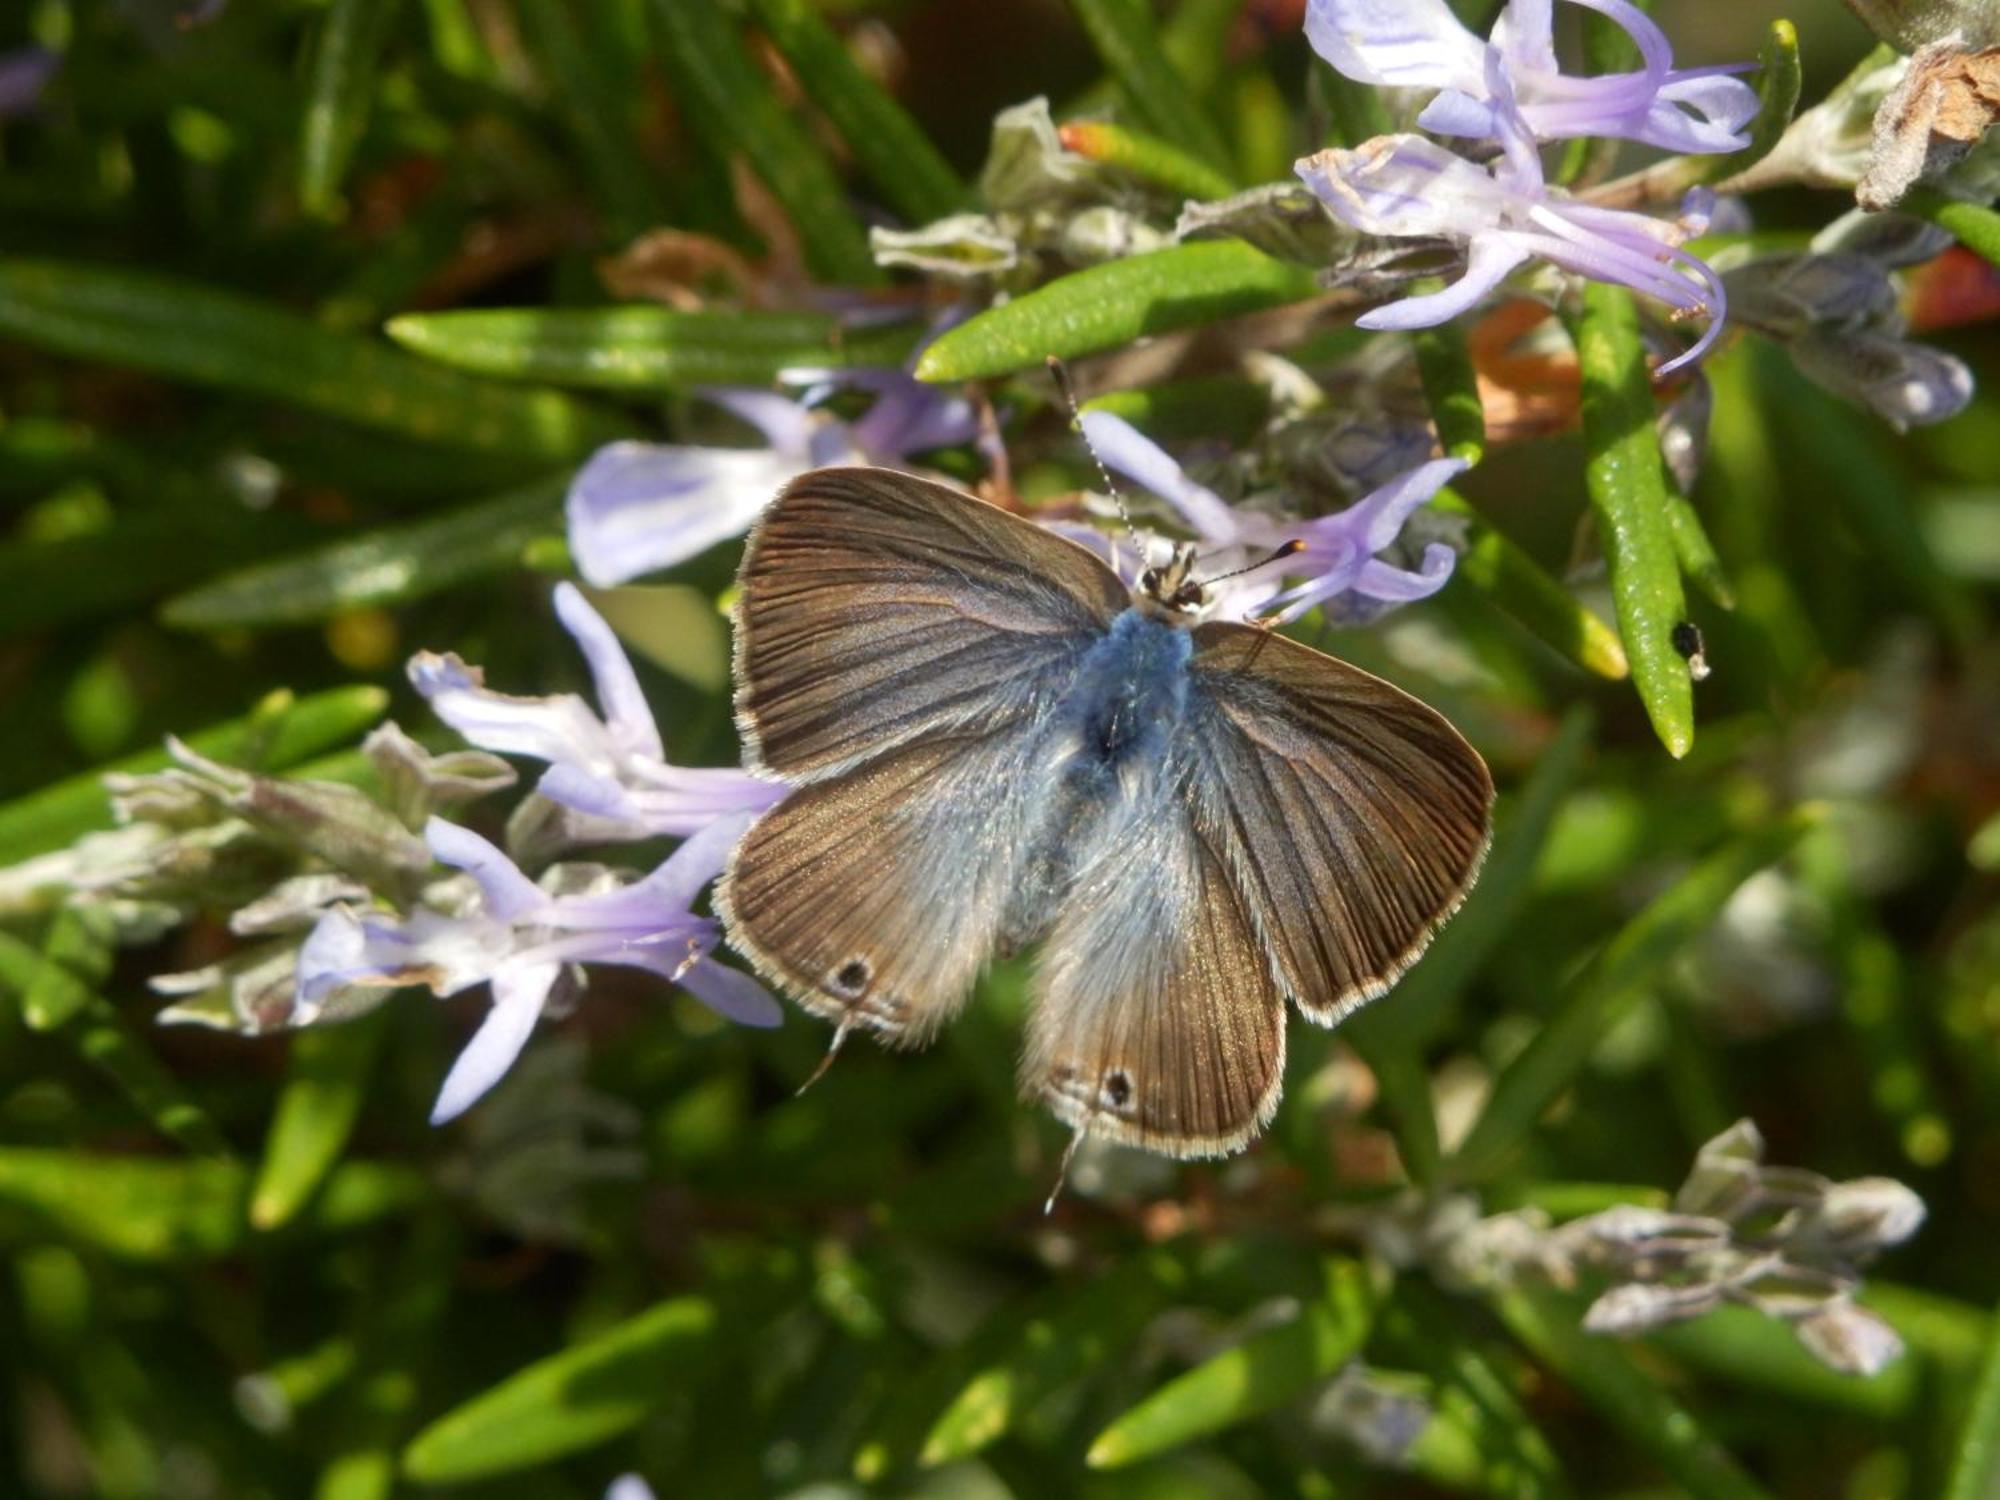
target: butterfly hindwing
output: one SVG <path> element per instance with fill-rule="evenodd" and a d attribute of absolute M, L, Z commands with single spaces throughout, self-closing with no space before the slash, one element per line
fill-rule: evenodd
<path fill-rule="evenodd" d="M 1194 823 L 1222 854 L 1262 936 L 1279 982 L 1308 1018 L 1328 1025 L 1388 989 L 1420 954 L 1475 878 L 1488 841 L 1492 785 L 1485 764 L 1440 714 L 1386 682 L 1292 640 L 1250 626 L 1215 622 L 1195 626 L 1185 743 L 1198 768 L 1187 784 Z"/>
<path fill-rule="evenodd" d="M 1280 1094 L 1285 1046 L 1283 1002 L 1252 919 L 1220 852 L 1202 838 L 1186 812 L 1182 772 L 1170 761 L 1134 799 L 1100 825 L 1040 956 L 1023 1070 L 1024 1092 L 1041 1097 L 1064 1122 L 1091 1135 L 1179 1157 L 1217 1156 L 1237 1150 L 1267 1122 Z"/>

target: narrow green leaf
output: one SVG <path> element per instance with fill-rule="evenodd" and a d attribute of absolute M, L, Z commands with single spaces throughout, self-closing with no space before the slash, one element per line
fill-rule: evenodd
<path fill-rule="evenodd" d="M 50 539 L 22 538 L 0 542 L 0 638 L 49 631 L 144 610 L 162 597 L 211 576 L 219 567 L 242 566 L 298 543 L 312 531 L 294 514 L 247 511 L 220 493 L 209 493 L 170 507 L 122 510 L 106 530 Z M 169 476 L 161 473 L 155 484 L 167 489 Z"/>
<path fill-rule="evenodd" d="M 1667 488 L 1667 518 L 1678 566 L 1686 579 L 1691 582 L 1713 603 L 1726 610 L 1735 608 L 1735 597 L 1715 549 L 1697 512 L 1687 498 L 1670 483 Z"/>
<path fill-rule="evenodd" d="M 1114 1420 L 1093 1442 L 1086 1459 L 1093 1468 L 1120 1468 L 1264 1413 L 1296 1396 L 1316 1381 L 1330 1376 L 1362 1347 L 1373 1324 L 1378 1302 L 1364 1266 L 1350 1260 L 1327 1261 L 1324 1288 L 1291 1322 L 1252 1335 L 1242 1343 L 1175 1378 Z"/>
<path fill-rule="evenodd" d="M 595 42 L 588 13 L 566 0 L 516 0 L 515 9 L 540 67 L 545 70 L 550 102 L 565 124 L 595 198 L 615 239 L 628 240 L 670 218 L 653 169 L 639 150 L 638 79 L 627 77 Z"/>
<path fill-rule="evenodd" d="M 1323 107 L 1333 144 L 1352 148 L 1372 138 L 1393 132 L 1396 128 L 1380 88 L 1348 77 L 1316 57 L 1310 65 L 1309 86 L 1315 99 Z"/>
<path fill-rule="evenodd" d="M 1125 345 L 1139 338 L 1313 297 L 1321 291 L 1313 271 L 1278 261 L 1237 240 L 1217 240 L 1184 244 L 1077 271 L 1009 302 L 984 311 L 937 338 L 919 358 L 915 374 L 924 381 L 943 382 L 990 377 L 1042 366 L 1048 357 L 1072 358 Z"/>
<path fill-rule="evenodd" d="M 401 0 L 332 0 L 317 28 L 312 48 L 300 145 L 299 194 L 306 212 L 331 219 L 342 210 L 341 184 L 366 125 L 369 110 L 379 88 L 379 58 L 401 8 Z"/>
<path fill-rule="evenodd" d="M 560 505 L 566 478 L 541 481 L 434 519 L 372 532 L 299 557 L 283 559 L 235 573 L 169 601 L 161 611 L 164 622 L 193 631 L 312 623 L 344 610 L 406 602 L 520 565 L 524 549 L 536 538 L 560 529 Z"/>
<path fill-rule="evenodd" d="M 1209 99 L 1220 82 L 1230 59 L 1230 35 L 1243 16 L 1243 0 L 1178 0 L 1159 31 L 1161 49 L 1187 88 L 1198 98 Z"/>
<path fill-rule="evenodd" d="M 218 1159 L 182 1160 L 93 1156 L 67 1151 L 0 1147 L 0 1222 L 13 1236 L 26 1232 L 48 1234 L 125 1259 L 156 1260 L 225 1254 L 240 1240 L 240 1210 L 245 1174 L 239 1163 Z"/>
<path fill-rule="evenodd" d="M 1496 1080 L 1485 1107 L 1449 1165 L 1449 1175 L 1459 1182 L 1475 1182 L 1491 1176 L 1530 1133 L 1546 1109 L 1582 1070 L 1600 1040 L 1641 991 L 1642 983 L 1676 950 L 1707 927 L 1733 892 L 1749 877 L 1782 857 L 1820 819 L 1818 809 L 1806 808 L 1736 838 L 1696 866 L 1622 927 L 1563 989 L 1548 1020 Z"/>
<path fill-rule="evenodd" d="M 1168 57 L 1146 0 L 1072 0 L 1072 5 L 1105 65 L 1149 129 L 1221 171 L 1230 165 L 1229 153 L 1210 116 Z"/>
<path fill-rule="evenodd" d="M 385 326 L 390 338 L 427 358 L 481 374 L 615 390 L 647 391 L 690 385 L 765 385 L 789 369 L 901 364 L 915 335 L 906 330 L 880 331 L 847 339 L 835 318 L 812 313 L 680 312 L 648 305 L 585 310 L 477 309 L 399 316 Z"/>
<path fill-rule="evenodd" d="M 94 1155 L 71 1150 L 0 1147 L 0 1235 L 8 1239 L 53 1237 L 125 1260 L 149 1262 L 221 1256 L 239 1249 L 246 1232 L 244 1209 L 250 1174 L 241 1162 L 219 1158 L 175 1159 Z M 299 1233 L 343 1233 L 403 1213 L 430 1191 L 421 1173 L 399 1165 L 352 1161 L 337 1170 L 312 1211 L 298 1224 Z"/>
<path fill-rule="evenodd" d="M 1584 287 L 1582 312 L 1570 322 L 1582 379 L 1582 421 L 1587 453 L 1586 486 L 1607 562 L 1620 631 L 1637 691 L 1664 746 L 1677 758 L 1686 754 L 1694 739 L 1692 688 L 1687 661 L 1673 648 L 1673 631 L 1687 616 L 1668 512 L 1667 485 L 1655 428 L 1655 408 L 1633 294 L 1623 288 L 1591 281 Z"/>
<path fill-rule="evenodd" d="M 532 1466 L 601 1443 L 636 1426 L 674 1390 L 690 1390 L 700 1376 L 700 1360 L 717 1318 L 710 1303 L 694 1296 L 664 1302 L 612 1329 L 521 1370 L 427 1426 L 404 1450 L 404 1475 L 421 1484 L 457 1483 Z"/>
<path fill-rule="evenodd" d="M 1887 1319 L 1915 1353 L 1937 1365 L 1950 1379 L 1968 1379 L 1976 1374 L 1984 1357 L 1992 1326 L 2000 1326 L 1984 1309 L 1960 1299 L 1871 1277 L 1857 1299 L 1864 1305 Z"/>
<path fill-rule="evenodd" d="M 1483 404 L 1478 390 L 1477 379 L 1461 322 L 1455 319 L 1413 334 L 1417 367 L 1443 453 L 1476 466 L 1484 455 L 1486 434 Z M 1436 282 L 1412 287 L 1413 293 L 1435 288 Z"/>
<path fill-rule="evenodd" d="M 1106 121 L 1076 121 L 1063 124 L 1059 132 L 1063 146 L 1076 154 L 1113 167 L 1184 198 L 1215 199 L 1229 196 L 1235 189 L 1234 181 L 1200 158 L 1157 136 Z"/>
<path fill-rule="evenodd" d="M 861 167 L 892 208 L 915 225 L 947 216 L 966 206 L 967 189 L 911 116 L 858 67 L 844 43 L 807 0 L 753 0 L 752 10 L 761 27 L 790 62 L 807 96 L 833 123 Z"/>
<path fill-rule="evenodd" d="M 1991 1500 L 2000 1495 L 2000 1315 L 1993 1319 L 1994 1330 L 1972 1405 L 1965 1418 L 1946 1500 Z"/>
<path fill-rule="evenodd" d="M 347 1384 L 338 1421 L 339 1448 L 322 1469 L 312 1500 L 389 1500 L 397 1490 L 397 1455 L 439 1360 L 438 1322 L 450 1304 L 463 1252 L 457 1226 L 451 1214 L 433 1202 L 379 1265 L 380 1294 L 367 1299 L 358 1316 L 362 1377 Z"/>
<path fill-rule="evenodd" d="M 1581 603 L 1524 550 L 1478 514 L 1462 497 L 1449 488 L 1440 490 L 1431 503 L 1440 511 L 1466 519 L 1466 544 L 1455 573 L 1547 645 L 1591 674 L 1616 681 L 1628 675 L 1628 661 L 1617 633 Z"/>
<path fill-rule="evenodd" d="M 228 1156 L 230 1147 L 214 1122 L 144 1042 L 134 1035 L 117 1009 L 89 986 L 61 983 L 53 1005 L 44 990 L 43 1028 L 66 1039 L 83 1059 L 105 1076 L 159 1132 L 191 1152 L 208 1156 Z M 53 966 L 40 950 L 0 931 L 0 991 L 24 998 L 50 983 L 46 973 Z M 59 973 L 73 979 L 65 968 Z"/>
<path fill-rule="evenodd" d="M 287 1081 L 279 1098 L 250 1202 L 249 1217 L 253 1228 L 267 1231 L 290 1221 L 311 1198 L 340 1160 L 358 1117 L 385 1029 L 386 1013 L 379 1011 L 352 1021 L 303 1029 L 293 1034 Z"/>
<path fill-rule="evenodd" d="M 1917 188 L 1908 193 L 1898 206 L 1900 210 L 1928 220 L 1954 235 L 1963 246 L 1996 266 L 2000 266 L 2000 211 L 1975 202 L 1952 198 L 1929 188 Z"/>
<path fill-rule="evenodd" d="M 51 919 L 40 957 L 42 963 L 25 987 L 21 1002 L 23 1017 L 32 1030 L 49 1031 L 61 1028 L 88 1006 L 95 986 L 100 986 L 109 978 L 113 962 L 113 936 L 109 916 L 102 907 L 74 901 L 59 908 Z"/>
<path fill-rule="evenodd" d="M 1063 1298 L 1023 1325 L 1012 1348 L 972 1376 L 933 1424 L 922 1446 L 920 1461 L 929 1467 L 970 1457 L 1006 1434 L 1024 1415 L 1052 1395 L 1120 1357 L 1185 1278 L 1178 1264 L 1161 1256 L 1142 1256 L 1120 1265 L 1101 1278 Z"/>
<path fill-rule="evenodd" d="M 1750 1307 L 1723 1306 L 1694 1320 L 1668 1327 L 1649 1336 L 1648 1341 L 1710 1377 L 1747 1390 L 1767 1392 L 1791 1400 L 1884 1423 L 1908 1413 L 1921 1388 L 1921 1365 L 1913 1359 L 1898 1360 L 1876 1375 L 1864 1377 L 1834 1371 L 1808 1354 L 1788 1325 Z"/>
<path fill-rule="evenodd" d="M 1941 569 L 1917 520 L 1902 470 L 1883 451 L 1875 432 L 1820 388 L 1805 379 L 1781 351 L 1760 341 L 1753 349 L 1762 410 L 1779 431 L 1791 463 L 1818 478 L 1820 490 L 1834 501 L 1876 565 L 1955 642 L 1967 646 L 1978 636 L 1981 612 L 1976 597 Z"/>
<path fill-rule="evenodd" d="M 233 764 L 253 764 L 268 770 L 284 770 L 354 738 L 378 721 L 388 705 L 388 693 L 375 685 L 332 689 L 295 703 L 287 690 L 274 694 L 248 716 L 186 735 L 187 742 L 202 755 Z M 109 772 L 140 773 L 156 771 L 170 763 L 164 749 L 135 754 L 53 784 L 0 807 L 0 862 L 11 863 L 64 847 L 85 833 L 111 827 L 112 816 L 101 778 Z"/>
<path fill-rule="evenodd" d="M 809 264 L 824 280 L 867 285 L 880 280 L 864 231 L 830 162 L 808 131 L 783 108 L 752 61 L 732 17 L 718 4 L 655 0 L 651 9 L 675 95 L 717 158 L 741 154 L 781 204 L 800 235 Z"/>
<path fill-rule="evenodd" d="M 1568 1493 L 1559 1460 L 1516 1396 L 1518 1385 L 1485 1353 L 1455 1305 L 1419 1277 L 1400 1278 L 1381 1318 L 1382 1339 L 1397 1359 L 1410 1361 L 1436 1383 L 1439 1410 L 1434 1421 L 1449 1423 L 1469 1444 L 1478 1456 L 1477 1475 L 1479 1492 L 1509 1500 L 1557 1500 Z"/>
<path fill-rule="evenodd" d="M 1788 19 L 1778 18 L 1770 22 L 1759 55 L 1760 69 L 1757 82 L 1760 106 L 1750 128 L 1750 143 L 1742 151 L 1719 157 L 1696 158 L 1700 174 L 1693 180 L 1718 181 L 1746 170 L 1765 157 L 1784 134 L 1796 112 L 1802 89 L 1802 71 L 1796 25 Z"/>
<path fill-rule="evenodd" d="M 1518 1289 L 1499 1294 L 1492 1304 L 1515 1338 L 1573 1388 L 1628 1441 L 1651 1455 L 1691 1500 L 1771 1500 L 1766 1491 L 1755 1483 L 1659 1382 L 1638 1368 L 1619 1342 L 1585 1333 L 1580 1326 L 1581 1307 L 1576 1301 L 1538 1290 Z"/>
<path fill-rule="evenodd" d="M 284 308 L 191 281 L 143 272 L 53 261 L 0 259 L 0 333 L 64 355 L 141 369 L 303 408 L 425 441 L 559 462 L 622 434 L 614 419 L 561 392 L 496 385 L 418 360 L 369 339 L 332 332 Z"/>
<path fill-rule="evenodd" d="M 1437 1180 L 1442 1163 L 1430 1077 L 1422 1056 L 1456 998 L 1512 926 L 1530 892 L 1531 878 L 1558 805 L 1574 786 L 1592 727 L 1592 715 L 1581 705 L 1570 712 L 1539 759 L 1528 783 L 1503 806 L 1493 849 L 1468 900 L 1384 1003 L 1364 1009 L 1346 1021 L 1343 1032 L 1377 1077 L 1410 1179 L 1424 1185 Z"/>

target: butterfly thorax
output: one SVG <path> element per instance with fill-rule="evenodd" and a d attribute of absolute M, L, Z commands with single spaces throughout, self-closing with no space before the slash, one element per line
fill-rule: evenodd
<path fill-rule="evenodd" d="M 1187 631 L 1135 605 L 1119 614 L 1082 658 L 1048 725 L 1047 753 L 1037 772 L 1047 779 L 1032 797 L 1041 810 L 1007 908 L 1002 947 L 1011 950 L 1040 937 L 1059 914 L 1079 871 L 1102 840 L 1150 808 L 1173 764 L 1173 738 L 1186 710 L 1191 639 Z"/>

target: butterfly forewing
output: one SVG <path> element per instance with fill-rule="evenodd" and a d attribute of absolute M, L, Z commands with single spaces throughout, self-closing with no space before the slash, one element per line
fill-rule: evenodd
<path fill-rule="evenodd" d="M 1195 825 L 1221 850 L 1264 938 L 1282 986 L 1310 1019 L 1329 1025 L 1386 989 L 1412 964 L 1470 887 L 1487 846 L 1492 787 L 1485 764 L 1441 715 L 1382 680 L 1284 637 L 1242 625 L 1209 622 L 1194 629 L 1187 747 L 1200 770 L 1187 783 Z"/>
<path fill-rule="evenodd" d="M 748 749 L 757 762 L 793 781 L 810 781 L 887 750 L 984 719 L 996 695 L 1032 690 L 1060 673 L 1128 600 L 1117 577 L 1082 548 L 944 486 L 882 468 L 831 468 L 801 476 L 775 500 L 751 538 L 743 566 L 737 624 L 737 709 Z"/>
<path fill-rule="evenodd" d="M 1049 760 L 1044 745 L 1051 713 L 1125 594 L 1116 577 L 1082 549 L 948 488 L 883 469 L 826 469 L 801 477 L 773 502 L 745 554 L 737 628 L 738 709 L 747 740 L 765 767 L 801 784 L 744 837 L 718 895 L 734 944 L 813 1012 L 905 1044 L 925 1040 L 959 1005 L 994 948 L 1042 803 L 1032 771 Z"/>

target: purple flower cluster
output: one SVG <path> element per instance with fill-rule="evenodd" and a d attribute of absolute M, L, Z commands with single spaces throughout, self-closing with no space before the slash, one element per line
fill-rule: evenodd
<path fill-rule="evenodd" d="M 1621 284 L 1666 304 L 1677 315 L 1704 315 L 1709 327 L 1693 346 L 1661 367 L 1664 373 L 1701 357 L 1720 331 L 1727 306 L 1721 281 L 1708 265 L 1679 247 L 1707 223 L 1708 195 L 1694 193 L 1674 222 L 1580 203 L 1548 185 L 1538 151 L 1542 141 L 1579 136 L 1626 138 L 1682 152 L 1725 152 L 1745 146 L 1742 130 L 1759 106 L 1756 96 L 1729 68 L 1675 69 L 1665 35 L 1625 0 L 1578 0 L 1626 29 L 1644 60 L 1638 71 L 1594 77 L 1566 76 L 1555 63 L 1551 0 L 1512 0 L 1485 43 L 1466 30 L 1442 0 L 1312 0 L 1306 28 L 1314 47 L 1341 72 L 1360 81 L 1439 89 L 1417 121 L 1433 133 L 1486 142 L 1498 153 L 1484 166 L 1422 135 L 1401 132 L 1299 161 L 1297 174 L 1335 216 L 1366 235 L 1451 241 L 1465 251 L 1464 274 L 1443 290 L 1375 309 L 1357 320 L 1362 327 L 1398 330 L 1436 325 L 1474 306 L 1522 264 L 1538 259 L 1595 280 Z"/>
<path fill-rule="evenodd" d="M 584 817 L 577 833 L 596 842 L 678 835 L 685 839 L 653 873 L 623 886 L 598 877 L 584 890 L 560 889 L 574 869 L 557 865 L 538 885 L 487 839 L 439 818 L 428 820 L 424 837 L 434 860 L 470 875 L 477 891 L 468 908 L 450 913 L 423 906 L 401 916 L 340 906 L 322 916 L 298 955 L 298 1015 L 306 1023 L 340 990 L 423 984 L 442 997 L 484 982 L 492 988 L 493 1008 L 446 1078 L 433 1118 L 449 1120 L 485 1093 L 511 1066 L 570 964 L 610 964 L 645 969 L 675 983 L 724 1016 L 750 1025 L 776 1025 L 780 1008 L 754 978 L 709 961 L 721 935 L 713 918 L 693 914 L 693 901 L 723 870 L 739 836 L 786 788 L 735 769 L 682 769 L 665 762 L 661 739 L 630 663 L 607 624 L 573 585 L 562 584 L 554 597 L 559 617 L 581 647 L 595 681 L 601 714 L 572 694 L 517 698 L 484 688 L 479 671 L 454 657 L 422 653 L 409 664 L 412 680 L 444 720 L 475 746 L 547 762 L 538 791 Z"/>

